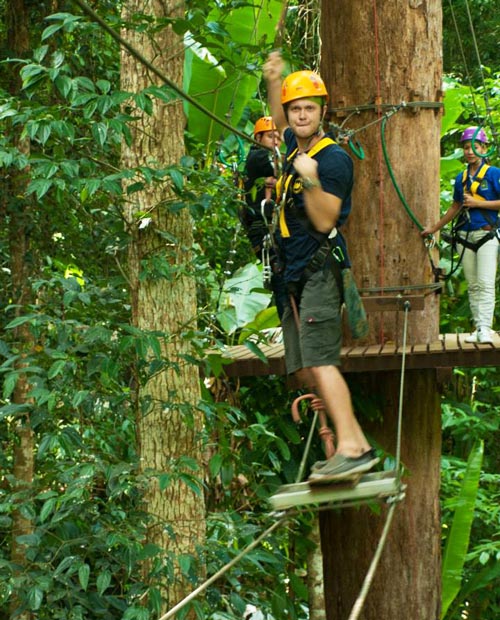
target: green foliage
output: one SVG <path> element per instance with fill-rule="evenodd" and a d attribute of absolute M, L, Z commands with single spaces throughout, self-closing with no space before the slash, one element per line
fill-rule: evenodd
<path fill-rule="evenodd" d="M 484 444 L 484 455 L 476 499 L 469 513 L 469 518 L 473 517 L 470 533 L 470 541 L 464 558 L 464 543 L 447 543 L 452 556 L 464 559 L 465 563 L 461 572 L 456 566 L 456 572 L 447 578 L 452 582 L 462 580 L 460 590 L 445 616 L 447 620 L 460 620 L 464 614 L 488 620 L 495 620 L 499 608 L 498 591 L 500 584 L 499 572 L 500 548 L 497 535 L 500 521 L 499 500 L 499 482 L 500 454 L 496 438 L 500 424 L 500 409 L 498 403 L 498 369 L 455 369 L 454 384 L 449 386 L 443 402 L 442 513 L 443 526 L 449 532 L 455 511 L 463 517 L 468 511 L 460 505 L 456 509 L 462 482 L 466 476 L 466 460 L 476 446 Z M 445 587 L 449 601 L 451 597 L 450 590 Z"/>
<path fill-rule="evenodd" d="M 462 578 L 462 571 L 468 547 L 482 464 L 484 447 L 482 442 L 478 442 L 474 447 L 470 454 L 455 509 L 453 519 L 449 533 L 447 537 L 442 566 L 443 582 L 442 607 L 441 618 L 444 618 L 451 604 L 459 592 Z"/>
<path fill-rule="evenodd" d="M 266 56 L 266 51 L 272 48 L 274 31 L 283 5 L 279 0 L 271 0 L 259 5 L 241 4 L 229 8 L 225 6 L 212 6 L 205 17 L 204 29 L 197 28 L 195 34 L 191 33 L 187 41 L 185 72 L 185 89 L 200 103 L 221 118 L 231 122 L 234 126 L 238 125 L 248 101 L 256 94 L 261 77 L 260 72 L 260 64 Z M 223 132 L 223 128 L 190 104 L 186 104 L 186 114 L 189 120 L 188 129 L 194 138 L 203 145 L 206 150 L 211 151 Z"/>
<path fill-rule="evenodd" d="M 29 3 L 33 51 L 20 60 L 4 53 L 0 69 L 4 90 L 13 75 L 22 79 L 21 92 L 0 91 L 0 135 L 1 206 L 5 224 L 0 233 L 0 304 L 2 393 L 0 399 L 0 615 L 7 616 L 12 599 L 42 620 L 149 619 L 159 617 L 162 585 L 174 579 L 174 558 L 145 542 L 150 521 L 141 501 L 151 475 L 162 489 L 183 472 L 183 483 L 206 493 L 208 538 L 195 557 L 178 558 L 182 575 L 195 588 L 201 578 L 200 562 L 206 561 L 208 574 L 214 574 L 270 524 L 266 499 L 280 483 L 295 481 L 309 424 L 294 425 L 289 415 L 290 393 L 281 378 L 247 379 L 237 391 L 221 378 L 222 358 L 206 350 L 228 341 L 224 328 L 242 343 L 252 334 L 257 348 L 262 327 L 275 325 L 274 308 L 240 318 L 241 302 L 231 305 L 231 322 L 217 319 L 217 312 L 225 308 L 229 274 L 255 272 L 250 246 L 236 226 L 240 197 L 232 164 L 242 167 L 236 141 L 228 136 L 220 146 L 229 161 L 228 168 L 216 161 L 213 147 L 224 132 L 189 108 L 188 156 L 171 167 L 154 162 L 134 170 L 119 169 L 119 145 L 129 142 L 137 108 L 149 115 L 156 101 L 171 101 L 169 88 L 153 86 L 134 94 L 119 90 L 119 49 L 97 25 L 69 12 L 75 7 L 63 1 L 59 14 L 47 16 L 49 2 Z M 203 361 L 209 377 L 200 408 L 205 413 L 208 467 L 203 480 L 185 459 L 173 460 L 167 472 L 141 472 L 136 451 L 136 386 L 172 364 L 162 356 L 162 343 L 173 335 L 130 328 L 126 265 L 127 234 L 122 215 L 122 203 L 148 184 L 169 184 L 175 197 L 162 207 L 174 213 L 187 208 L 193 218 L 196 243 L 191 271 L 199 287 L 200 329 L 183 330 L 195 350 L 189 362 Z M 500 452 L 492 437 L 498 432 L 498 376 L 478 369 L 457 375 L 457 384 L 444 401 L 443 521 L 450 523 L 453 505 L 473 442 L 485 441 L 485 456 L 462 580 L 449 620 L 470 609 L 484 620 L 494 620 L 499 613 L 498 477 Z M 237 2 L 211 3 L 189 0 L 184 18 L 154 20 L 140 13 L 131 17 L 131 26 L 151 33 L 168 24 L 195 46 L 187 54 L 185 82 L 193 94 L 245 130 L 262 111 L 262 100 L 256 95 L 260 63 L 271 46 L 281 2 L 266 3 L 257 23 L 253 17 L 258 8 Z M 279 530 L 192 605 L 199 618 L 240 620 L 246 603 L 253 603 L 274 619 L 307 618 L 307 593 L 304 580 L 312 516 L 306 514 Z M 472 95 L 459 81 L 447 88 L 443 143 L 443 209 L 459 158 L 455 149 L 457 131 L 476 117 Z M 33 207 L 29 225 L 30 247 L 26 254 L 34 303 L 22 307 L 16 298 L 10 277 L 9 232 L 28 204 Z M 12 474 L 13 450 L 28 412 L 36 446 L 34 481 L 30 488 L 20 487 Z M 462 278 L 458 272 L 442 302 L 444 330 L 465 329 L 468 323 Z M 302 3 L 287 14 L 288 35 L 295 27 L 299 41 L 305 41 L 313 11 Z M 144 263 L 144 277 L 173 278 L 177 272 L 165 261 L 149 260 Z M 99 2 L 99 10 L 109 23 L 120 28 L 119 2 Z M 293 61 L 314 67 L 318 54 L 295 42 Z M 19 514 L 33 523 L 33 532 L 15 541 L 12 518 Z M 10 177 L 29 169 L 27 192 L 21 196 L 11 191 Z M 26 403 L 14 402 L 14 390 L 25 375 L 31 387 Z M 22 326 L 33 336 L 33 350 L 21 348 L 15 331 Z M 21 544 L 25 559 L 22 569 L 11 560 L 13 542 Z M 486 80 L 490 96 L 498 91 L 494 62 Z M 18 149 L 18 134 L 30 141 L 30 153 Z M 323 456 L 317 443 L 308 457 L 313 461 Z M 201 60 L 201 48 L 209 51 L 217 62 Z M 378 416 L 377 404 L 363 402 L 363 407 Z M 164 398 L 167 406 L 178 397 L 172 393 Z M 176 242 L 169 231 L 164 232 L 166 243 Z M 181 403 L 188 424 L 191 411 Z M 127 196 L 122 193 L 122 181 L 128 181 Z"/>

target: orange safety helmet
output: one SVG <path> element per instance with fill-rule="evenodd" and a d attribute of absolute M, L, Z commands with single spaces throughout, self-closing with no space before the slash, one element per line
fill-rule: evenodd
<path fill-rule="evenodd" d="M 253 133 L 255 138 L 256 135 L 263 132 L 277 130 L 277 128 L 273 120 L 272 116 L 265 116 L 258 119 L 255 124 Z"/>
<path fill-rule="evenodd" d="M 323 97 L 328 101 L 328 93 L 325 85 L 321 77 L 315 72 L 307 70 L 302 70 L 289 75 L 283 80 L 281 91 L 281 102 L 283 105 L 297 99 L 315 97 Z"/>

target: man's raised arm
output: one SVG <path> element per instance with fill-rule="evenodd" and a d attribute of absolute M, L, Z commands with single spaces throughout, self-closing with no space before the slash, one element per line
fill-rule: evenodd
<path fill-rule="evenodd" d="M 284 62 L 279 52 L 275 51 L 270 53 L 268 59 L 263 67 L 263 71 L 267 86 L 268 96 L 268 102 L 270 111 L 277 128 L 282 136 L 288 124 L 283 107 L 281 103 L 281 91 L 282 75 L 284 68 Z"/>

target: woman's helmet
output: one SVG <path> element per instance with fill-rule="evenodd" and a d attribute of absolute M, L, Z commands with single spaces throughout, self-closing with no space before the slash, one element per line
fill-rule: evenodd
<path fill-rule="evenodd" d="M 253 133 L 254 137 L 258 134 L 262 132 L 277 130 L 277 128 L 273 120 L 272 116 L 265 116 L 258 119 L 255 124 Z"/>
<path fill-rule="evenodd" d="M 303 98 L 318 97 L 323 97 L 328 101 L 328 93 L 325 85 L 321 77 L 315 72 L 307 70 L 292 73 L 285 78 L 282 84 L 281 93 L 281 103 L 284 105 L 292 101 Z"/>
<path fill-rule="evenodd" d="M 465 129 L 462 134 L 460 138 L 460 142 L 470 141 L 474 140 L 475 141 L 481 142 L 485 144 L 488 143 L 488 139 L 483 129 L 476 126 L 472 126 Z"/>

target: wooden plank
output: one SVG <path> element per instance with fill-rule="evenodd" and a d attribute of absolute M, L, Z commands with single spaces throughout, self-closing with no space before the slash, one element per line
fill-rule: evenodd
<path fill-rule="evenodd" d="M 412 354 L 418 355 L 423 354 L 427 354 L 429 350 L 429 343 L 423 343 L 421 344 L 414 344 L 412 347 Z"/>
<path fill-rule="evenodd" d="M 385 342 L 381 350 L 381 355 L 395 355 L 397 352 L 398 347 L 396 342 L 394 341 L 388 341 L 386 342 Z"/>
<path fill-rule="evenodd" d="M 428 348 L 428 352 L 430 353 L 443 352 L 444 350 L 444 341 L 440 336 L 440 340 L 429 343 Z"/>
<path fill-rule="evenodd" d="M 375 344 L 377 345 L 371 345 L 367 346 L 364 352 L 363 356 L 365 357 L 376 356 L 380 355 L 381 352 L 383 348 L 383 346 L 379 344 Z"/>
<path fill-rule="evenodd" d="M 447 352 L 456 351 L 460 349 L 459 341 L 457 335 L 458 334 L 444 334 L 443 343 L 444 341 L 444 348 Z"/>
<path fill-rule="evenodd" d="M 342 351 L 342 356 L 345 357 L 360 357 L 364 356 L 366 352 L 370 345 L 356 345 L 358 346 L 353 346 L 347 349 Z"/>

